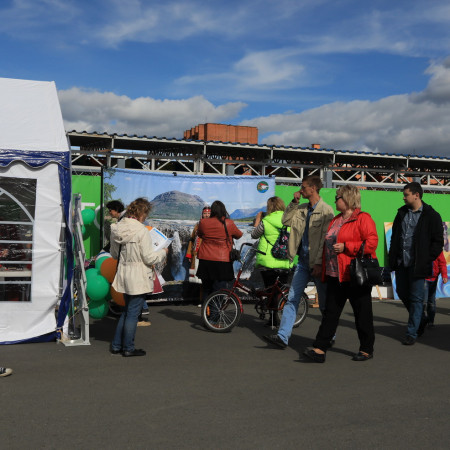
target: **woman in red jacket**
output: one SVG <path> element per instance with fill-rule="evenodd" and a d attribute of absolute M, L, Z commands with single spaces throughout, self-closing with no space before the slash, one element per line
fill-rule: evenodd
<path fill-rule="evenodd" d="M 373 349 L 375 337 L 373 322 L 371 287 L 358 287 L 350 284 L 350 262 L 358 253 L 362 243 L 365 242 L 364 253 L 376 258 L 375 252 L 378 242 L 378 238 L 374 221 L 369 214 L 361 211 L 360 193 L 357 187 L 352 185 L 346 185 L 337 190 L 335 200 L 337 209 L 340 213 L 331 221 L 325 239 L 322 276 L 327 280 L 327 289 L 326 304 L 321 323 L 313 347 L 305 350 L 304 354 L 316 362 L 325 363 L 325 354 L 336 331 L 341 313 L 348 298 L 355 316 L 355 323 L 360 343 L 359 352 L 352 357 L 354 361 L 365 361 L 373 357 Z"/>
<path fill-rule="evenodd" d="M 220 282 L 225 282 L 234 279 L 234 274 L 232 262 L 230 260 L 230 252 L 233 247 L 233 238 L 239 239 L 243 234 L 236 226 L 230 218 L 224 204 L 220 201 L 214 201 L 211 207 L 210 218 L 201 219 L 198 228 L 198 235 L 202 240 L 198 253 L 199 264 L 196 276 L 202 280 L 203 290 L 203 300 L 216 289 L 220 289 Z"/>

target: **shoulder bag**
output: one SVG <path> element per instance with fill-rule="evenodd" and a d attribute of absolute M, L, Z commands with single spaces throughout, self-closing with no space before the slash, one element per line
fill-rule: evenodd
<path fill-rule="evenodd" d="M 228 233 L 226 225 L 226 218 L 223 223 L 224 225 L 225 231 L 227 238 L 227 239 L 231 244 L 232 248 L 230 251 L 229 257 L 231 262 L 238 261 L 240 258 L 240 252 L 236 249 L 234 247 L 234 243 L 233 239 L 231 239 Z"/>
<path fill-rule="evenodd" d="M 382 269 L 379 265 L 378 260 L 370 255 L 364 255 L 365 240 L 363 241 L 356 257 L 350 262 L 350 271 L 351 283 L 355 286 L 372 286 L 382 284 L 383 280 L 382 275 Z"/>
<path fill-rule="evenodd" d="M 283 226 L 280 230 L 279 236 L 273 245 L 271 251 L 273 257 L 279 259 L 288 259 L 288 243 L 290 234 L 287 230 L 287 226 Z"/>

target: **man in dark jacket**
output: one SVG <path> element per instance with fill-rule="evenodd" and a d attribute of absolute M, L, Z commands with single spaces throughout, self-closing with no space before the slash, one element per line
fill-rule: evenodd
<path fill-rule="evenodd" d="M 426 323 L 424 312 L 425 290 L 425 280 L 432 272 L 433 262 L 441 252 L 443 247 L 443 226 L 441 216 L 429 205 L 422 201 L 423 190 L 420 184 L 416 182 L 412 182 L 405 185 L 403 192 L 403 198 L 405 205 L 399 209 L 393 224 L 391 241 L 389 253 L 389 262 L 391 270 L 395 271 L 396 279 L 396 289 L 399 297 L 409 312 L 409 316 L 406 337 L 402 343 L 406 345 L 413 345 L 418 337 L 423 333 Z"/>

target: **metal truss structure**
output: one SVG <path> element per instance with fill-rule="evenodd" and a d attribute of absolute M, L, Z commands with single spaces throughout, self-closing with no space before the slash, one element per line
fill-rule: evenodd
<path fill-rule="evenodd" d="M 450 158 L 381 153 L 376 153 L 310 148 L 242 144 L 205 141 L 184 140 L 152 137 L 105 134 L 72 131 L 67 133 L 71 147 L 72 161 L 72 173 L 77 174 L 94 174 L 108 168 L 125 168 L 159 172 L 219 175 L 263 175 L 274 176 L 277 184 L 290 185 L 300 185 L 303 177 L 313 174 L 321 175 L 326 187 L 332 188 L 345 184 L 355 184 L 366 189 L 379 190 L 401 190 L 404 184 L 411 181 L 419 181 L 426 192 L 450 193 Z"/>

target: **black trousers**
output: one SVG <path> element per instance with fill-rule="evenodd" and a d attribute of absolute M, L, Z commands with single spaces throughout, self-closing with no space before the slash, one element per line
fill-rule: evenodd
<path fill-rule="evenodd" d="M 353 310 L 355 318 L 355 323 L 360 343 L 359 351 L 365 352 L 371 354 L 373 350 L 375 338 L 373 319 L 371 291 L 372 287 L 354 287 L 348 282 L 340 283 L 337 277 L 327 277 L 327 289 L 326 304 L 321 323 L 313 347 L 326 351 L 330 346 L 330 342 L 335 335 L 341 314 L 347 299 L 349 300 Z"/>
<path fill-rule="evenodd" d="M 263 281 L 265 289 L 266 288 L 272 286 L 275 282 L 278 277 L 280 281 L 283 285 L 288 283 L 289 276 L 289 272 L 288 270 L 284 271 L 278 271 L 275 269 L 264 269 L 260 271 Z"/>

